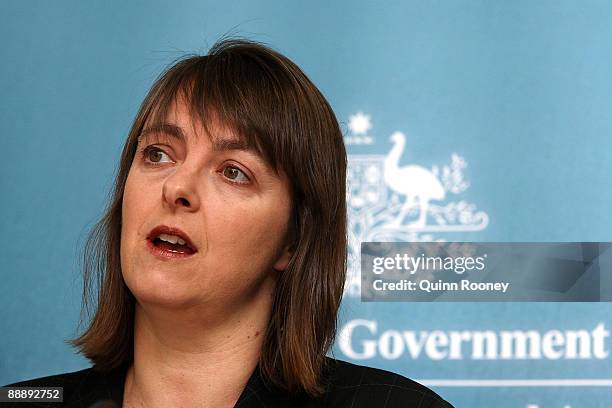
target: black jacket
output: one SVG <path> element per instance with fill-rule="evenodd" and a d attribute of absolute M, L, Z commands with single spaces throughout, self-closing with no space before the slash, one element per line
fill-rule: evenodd
<path fill-rule="evenodd" d="M 313 398 L 303 395 L 288 395 L 264 382 L 257 366 L 234 407 L 235 408 L 279 408 L 283 407 L 302 408 L 334 407 L 359 408 L 452 408 L 454 407 L 428 388 L 403 376 L 379 369 L 362 366 L 327 357 L 327 362 L 324 378 L 327 385 L 327 391 L 322 397 Z M 64 387 L 63 403 L 0 403 L 0 406 L 12 406 L 16 408 L 35 407 L 104 408 L 120 407 L 123 400 L 123 391 L 126 372 L 129 367 L 125 366 L 109 373 L 100 373 L 93 367 L 79 371 L 40 378 L 7 385 L 11 387 L 53 387 Z M 114 400 L 106 405 L 101 402 Z"/>

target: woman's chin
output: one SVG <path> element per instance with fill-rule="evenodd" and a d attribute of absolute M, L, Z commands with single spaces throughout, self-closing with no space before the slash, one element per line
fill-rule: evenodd
<path fill-rule="evenodd" d="M 161 291 L 153 290 L 143 291 L 141 290 L 136 293 L 132 292 L 139 304 L 143 306 L 160 307 L 170 310 L 175 309 L 185 310 L 186 309 L 197 306 L 199 303 L 198 299 L 193 294 L 185 293 L 179 293 L 175 291 L 167 292 L 169 291 Z"/>
<path fill-rule="evenodd" d="M 143 305 L 150 305 L 161 306 L 169 308 L 186 308 L 194 306 L 201 302 L 199 294 L 194 285 L 183 281 L 179 282 L 173 279 L 160 279 L 160 277 L 151 276 L 145 280 L 140 280 L 136 283 L 130 282 L 126 282 L 132 293 L 138 302 Z"/>

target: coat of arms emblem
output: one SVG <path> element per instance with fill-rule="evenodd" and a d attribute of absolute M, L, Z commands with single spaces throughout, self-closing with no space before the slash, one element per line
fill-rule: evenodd
<path fill-rule="evenodd" d="M 360 242 L 377 241 L 411 242 L 420 241 L 444 241 L 449 234 L 460 232 L 481 231 L 488 225 L 488 215 L 463 197 L 471 184 L 465 179 L 463 171 L 467 166 L 466 160 L 456 152 L 451 154 L 450 163 L 429 168 L 417 164 L 400 165 L 400 160 L 406 152 L 407 136 L 398 130 L 390 135 L 391 147 L 386 155 L 348 155 L 347 185 L 348 237 L 348 258 L 346 292 L 349 296 L 358 296 L 360 292 Z M 374 143 L 374 138 L 366 134 L 371 128 L 369 116 L 359 113 L 350 117 L 349 124 L 350 135 L 345 136 L 345 145 L 366 145 Z M 455 195 L 457 200 L 450 200 Z"/>

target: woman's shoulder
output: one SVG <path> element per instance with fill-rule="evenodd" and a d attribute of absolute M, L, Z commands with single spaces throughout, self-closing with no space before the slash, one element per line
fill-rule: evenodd
<path fill-rule="evenodd" d="M 75 406 L 75 407 L 95 405 L 98 401 L 115 400 L 122 390 L 124 375 L 122 368 L 103 373 L 98 370 L 94 367 L 90 367 L 85 369 L 25 380 L 6 385 L 4 387 L 62 387 L 62 392 L 63 406 L 68 407 Z M 43 403 L 32 403 L 16 402 L 15 407 L 25 408 L 28 407 L 42 407 L 47 405 Z M 57 407 L 57 402 L 49 402 L 48 406 Z"/>
<path fill-rule="evenodd" d="M 326 376 L 328 383 L 328 390 L 324 396 L 325 404 L 331 406 L 350 406 L 354 408 L 375 406 L 388 408 L 417 406 L 423 408 L 452 408 L 451 404 L 446 401 L 432 390 L 417 382 L 399 374 L 377 368 L 359 365 L 326 357 Z"/>

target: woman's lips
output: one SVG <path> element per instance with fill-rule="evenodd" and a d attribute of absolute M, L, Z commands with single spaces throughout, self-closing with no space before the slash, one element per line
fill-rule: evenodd
<path fill-rule="evenodd" d="M 162 241 L 157 241 L 161 243 L 158 245 L 155 244 L 154 240 L 148 239 L 146 241 L 149 251 L 155 256 L 159 258 L 166 259 L 178 259 L 185 258 L 193 256 L 196 253 L 188 248 L 181 250 L 176 250 L 171 248 L 171 245 Z"/>
<path fill-rule="evenodd" d="M 158 225 L 149 232 L 146 239 L 153 241 L 162 234 L 173 235 L 178 237 L 184 240 L 186 245 L 195 253 L 198 250 L 191 240 L 188 234 L 183 231 L 179 228 L 165 225 Z"/>
<path fill-rule="evenodd" d="M 150 252 L 157 257 L 163 259 L 176 259 L 189 257 L 197 253 L 197 249 L 187 234 L 179 228 L 165 225 L 158 225 L 150 231 L 146 238 L 147 246 Z M 179 245 L 166 242 L 169 237 L 165 237 L 163 240 L 158 238 L 163 234 L 175 236 L 184 241 L 184 245 Z"/>

